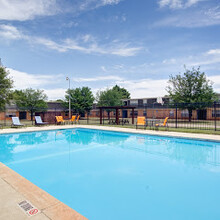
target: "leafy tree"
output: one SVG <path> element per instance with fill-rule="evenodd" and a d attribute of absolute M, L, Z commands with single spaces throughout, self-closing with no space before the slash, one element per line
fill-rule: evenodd
<path fill-rule="evenodd" d="M 57 99 L 56 102 L 63 102 L 63 100 L 61 99 Z"/>
<path fill-rule="evenodd" d="M 179 74 L 175 76 L 171 75 L 169 81 L 168 80 L 169 86 L 167 87 L 167 91 L 173 103 L 185 103 L 184 105 L 180 105 L 180 108 L 184 109 L 188 109 L 189 115 L 189 121 L 191 121 L 192 113 L 193 110 L 198 109 L 203 109 L 210 105 L 210 103 L 211 103 L 217 100 L 217 96 L 215 92 L 213 91 L 212 82 L 206 78 L 206 77 L 205 73 L 200 71 L 200 68 L 194 69 L 196 68 L 192 68 L 192 70 L 185 69 L 185 74 L 184 72 L 183 76 Z"/>
<path fill-rule="evenodd" d="M 69 96 L 70 94 L 71 105 L 71 109 L 73 109 L 76 113 L 83 114 L 86 112 L 89 112 L 92 108 L 93 103 L 95 99 L 90 88 L 86 87 L 81 87 L 83 88 L 69 89 L 66 92 L 64 104 L 64 105 L 67 109 L 69 106 Z"/>
<path fill-rule="evenodd" d="M 11 90 L 13 83 L 13 82 L 9 77 L 9 71 L 5 71 L 7 70 L 5 68 L 0 66 L 0 110 L 4 110 L 5 106 L 5 104 L 9 103 L 9 101 L 11 98 Z"/>
<path fill-rule="evenodd" d="M 117 85 L 116 85 L 111 89 L 119 93 L 121 97 L 121 99 L 130 99 L 130 92 L 128 91 L 124 88 Z"/>
<path fill-rule="evenodd" d="M 38 90 L 40 89 L 35 90 L 31 88 L 27 88 L 29 89 L 21 90 L 15 90 L 13 94 L 13 98 L 14 98 L 16 104 L 20 110 L 25 110 L 31 113 L 31 119 L 33 122 L 33 114 L 38 111 L 41 110 L 41 111 L 48 107 L 47 104 L 47 96 L 44 92 L 43 90 Z"/>
<path fill-rule="evenodd" d="M 115 89 L 106 89 L 105 91 L 101 91 L 97 93 L 97 105 L 100 106 L 117 106 L 122 105 L 121 96 L 121 94 Z M 108 118 L 110 118 L 110 111 L 111 113 L 112 109 L 106 109 L 106 110 L 108 114 Z"/>

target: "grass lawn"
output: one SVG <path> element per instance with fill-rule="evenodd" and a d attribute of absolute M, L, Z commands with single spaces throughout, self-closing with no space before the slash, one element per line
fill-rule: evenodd
<path fill-rule="evenodd" d="M 219 126 L 217 131 L 214 131 L 214 123 L 212 120 L 211 122 L 209 121 L 205 122 L 208 124 L 212 124 L 212 126 L 210 127 L 200 127 L 200 129 L 195 126 L 195 124 L 198 124 L 198 127 L 201 123 L 202 122 L 195 123 L 197 122 L 193 122 L 193 128 L 187 127 L 188 128 L 181 127 L 175 128 L 174 125 L 173 121 L 170 121 L 169 123 L 170 125 L 168 130 L 162 127 L 160 127 L 156 130 L 160 131 L 177 132 L 193 133 L 206 134 L 220 135 L 220 128 Z M 130 120 L 129 124 L 123 125 L 110 125 L 108 124 L 108 120 L 106 120 L 104 125 L 100 125 L 99 122 L 100 122 L 98 118 L 93 118 L 93 119 L 88 121 L 89 122 L 88 124 L 90 125 L 106 126 L 115 127 L 120 127 L 125 128 L 136 129 L 136 119 L 134 125 L 132 125 L 131 120 Z M 27 120 L 21 120 L 21 123 L 27 125 L 25 126 L 30 127 L 35 126 L 33 122 L 33 126 L 32 123 L 32 122 Z M 11 121 L 6 121 L 6 126 L 5 124 L 4 126 L 4 121 L 1 121 L 0 124 L 3 124 L 3 129 L 11 128 Z M 87 119 L 86 121 L 86 119 L 82 120 L 80 120 L 80 124 L 85 125 L 87 124 Z M 155 130 L 155 128 L 153 127 L 148 127 L 145 129 L 150 130 Z M 217 121 L 217 125 L 220 126 L 220 121 Z M 139 127 L 138 129 L 142 129 L 144 128 Z M 179 127 L 181 124 L 180 123 L 179 121 Z"/>

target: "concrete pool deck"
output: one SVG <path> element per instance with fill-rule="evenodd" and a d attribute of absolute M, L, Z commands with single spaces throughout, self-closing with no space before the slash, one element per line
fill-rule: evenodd
<path fill-rule="evenodd" d="M 32 183 L 2 163 L 0 161 L 0 219 L 14 220 L 14 219 L 18 220 L 29 219 L 29 218 L 39 220 L 49 219 L 54 220 L 58 219 L 63 220 L 86 220 L 86 218 L 55 198 Z M 5 129 L 0 131 L 0 134 L 7 134 L 14 133 L 53 130 L 76 128 L 80 128 L 95 129 L 113 131 L 134 133 L 137 134 L 144 134 L 165 136 L 195 139 L 203 140 L 216 141 L 220 142 L 220 135 L 198 134 L 187 133 L 171 132 L 148 130 L 137 130 L 129 128 L 108 127 L 104 126 L 80 125 L 64 125 L 60 126 L 31 127 L 12 129 Z M 37 214 L 32 216 L 28 216 L 17 204 L 25 200 L 28 201 L 40 211 Z"/>
<path fill-rule="evenodd" d="M 0 219 L 15 220 L 35 219 L 38 220 L 50 220 L 54 219 L 65 220 L 86 220 L 86 218 L 55 198 L 38 187 L 5 165 L 0 162 Z M 29 201 L 34 208 L 38 210 L 37 214 L 32 216 L 28 216 L 18 205 L 21 201 Z"/>

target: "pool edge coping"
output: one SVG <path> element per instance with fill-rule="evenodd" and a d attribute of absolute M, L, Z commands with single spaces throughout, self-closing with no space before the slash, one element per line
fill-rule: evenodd
<path fill-rule="evenodd" d="M 58 125 L 54 126 L 36 127 L 16 128 L 18 129 L 12 128 L 1 130 L 0 129 L 0 134 L 4 134 L 23 133 L 30 132 L 60 130 L 65 129 L 82 128 L 93 129 L 97 130 L 112 131 L 128 133 L 139 134 L 150 135 L 168 137 L 199 140 L 206 141 L 220 142 L 220 135 L 204 134 L 191 133 L 177 132 L 164 131 L 146 130 L 142 130 L 130 128 L 108 127 L 104 126 L 90 125 Z"/>
<path fill-rule="evenodd" d="M 219 136 L 215 135 L 205 134 L 185 133 L 181 132 L 171 132 L 163 131 L 145 130 L 141 130 L 129 128 L 118 128 L 108 129 L 112 127 L 105 129 L 107 127 L 100 127 L 98 126 L 94 127 L 94 126 L 90 128 L 91 127 L 87 127 L 81 126 L 83 127 L 78 126 L 77 128 L 91 129 L 96 130 L 110 131 L 115 132 L 120 132 L 133 134 L 137 134 L 155 136 L 159 136 L 172 138 L 176 138 L 193 140 L 204 141 L 215 142 L 220 143 L 220 134 Z M 202 135 L 204 136 L 201 136 Z"/>
<path fill-rule="evenodd" d="M 74 220 L 88 220 L 88 219 L 73 209 L 57 199 L 31 182 L 10 168 L 6 165 L 0 161 L 0 179 L 4 181 L 5 186 L 8 185 L 6 188 L 11 187 L 15 192 L 15 193 L 25 200 L 30 202 L 39 210 L 39 214 L 43 215 L 45 218 L 53 220 L 57 219 Z M 13 198 L 8 198 L 13 201 L 13 206 L 14 208 L 17 204 L 16 200 L 13 200 Z M 17 208 L 12 214 L 20 214 Z M 5 211 L 1 209 L 1 215 L 5 214 L 7 215 L 10 213 L 4 213 Z"/>

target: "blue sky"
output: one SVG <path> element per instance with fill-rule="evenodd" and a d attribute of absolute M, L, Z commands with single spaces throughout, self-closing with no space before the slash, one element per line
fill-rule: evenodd
<path fill-rule="evenodd" d="M 184 64 L 188 68 L 200 66 L 214 84 L 215 91 L 220 93 L 220 5 L 219 0 L 79 0 L 0 0 L 0 58 L 9 71 L 14 80 L 15 88 L 22 89 L 30 87 L 44 89 L 50 99 L 63 98 L 68 84 L 65 76 L 71 78 L 71 88 L 86 86 L 91 87 L 94 94 L 99 90 L 105 89 L 117 84 L 126 88 L 131 92 L 132 98 L 151 97 L 162 96 L 166 94 L 165 88 L 170 74 L 174 75 L 184 71 Z"/>

